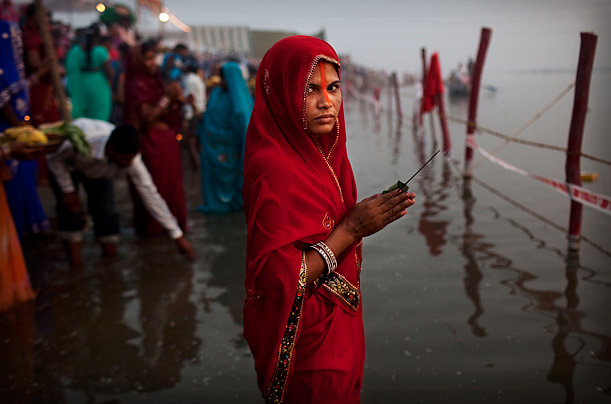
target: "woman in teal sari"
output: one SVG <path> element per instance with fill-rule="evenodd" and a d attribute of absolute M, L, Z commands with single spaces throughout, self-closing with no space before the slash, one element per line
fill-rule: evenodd
<path fill-rule="evenodd" d="M 221 67 L 222 84 L 211 91 L 203 120 L 198 129 L 198 136 L 201 146 L 200 158 L 201 162 L 202 190 L 204 202 L 198 210 L 205 213 L 228 213 L 242 210 L 243 204 L 241 190 L 243 182 L 243 167 L 245 136 L 253 106 L 253 99 L 249 92 L 239 64 L 235 62 L 227 62 Z"/>
<path fill-rule="evenodd" d="M 100 28 L 94 24 L 83 31 L 82 44 L 75 44 L 68 54 L 66 62 L 67 84 L 72 103 L 72 118 L 84 117 L 106 121 L 110 120 L 112 108 L 112 96 L 110 82 L 110 78 L 112 74 L 108 49 L 100 44 Z"/>

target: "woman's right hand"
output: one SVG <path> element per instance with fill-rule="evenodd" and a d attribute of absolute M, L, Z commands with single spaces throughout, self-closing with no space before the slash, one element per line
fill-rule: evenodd
<path fill-rule="evenodd" d="M 348 215 L 344 221 L 348 230 L 356 239 L 368 236 L 379 231 L 388 225 L 406 214 L 406 209 L 415 203 L 416 194 L 412 192 L 401 192 L 397 190 L 384 194 L 377 194 L 365 199 L 356 205 Z"/>

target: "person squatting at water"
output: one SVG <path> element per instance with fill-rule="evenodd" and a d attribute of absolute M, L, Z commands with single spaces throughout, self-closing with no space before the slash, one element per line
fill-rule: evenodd
<path fill-rule="evenodd" d="M 135 187 L 149 213 L 157 220 L 175 242 L 180 252 L 192 258 L 194 254 L 191 244 L 186 238 L 164 200 L 159 193 L 142 159 L 140 152 L 140 134 L 133 126 L 127 125 L 115 126 L 105 121 L 82 118 L 78 118 L 71 123 L 83 130 L 91 147 L 91 157 L 86 157 L 75 151 L 72 143 L 67 141 L 55 152 L 47 156 L 51 177 L 51 184 L 57 200 L 58 227 L 67 250 L 71 263 L 76 266 L 82 265 L 80 250 L 83 234 L 83 230 L 86 226 L 86 217 L 79 200 L 78 191 L 79 184 L 83 185 L 87 194 L 87 205 L 93 221 L 95 235 L 102 245 L 104 255 L 111 256 L 116 255 L 116 247 L 119 237 L 119 216 L 115 209 L 113 185 L 113 179 L 121 170 L 125 172 Z"/>
<path fill-rule="evenodd" d="M 294 36 L 279 41 L 264 55 L 257 74 L 254 109 L 247 132 L 243 189 L 247 230 L 247 239 L 244 316 L 244 334 L 253 354 L 259 387 L 267 403 L 360 403 L 365 348 L 360 293 L 360 282 L 362 238 L 375 233 L 406 214 L 406 209 L 415 203 L 415 193 L 397 191 L 370 196 L 358 203 L 355 180 L 346 149 L 346 134 L 340 84 L 340 64 L 337 54 L 328 43 L 314 37 Z"/>

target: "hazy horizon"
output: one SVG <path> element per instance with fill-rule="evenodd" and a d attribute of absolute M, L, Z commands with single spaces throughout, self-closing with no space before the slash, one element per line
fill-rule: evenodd
<path fill-rule="evenodd" d="M 420 48 L 425 47 L 429 55 L 435 51 L 439 52 L 443 72 L 447 72 L 469 57 L 475 58 L 482 26 L 492 29 L 492 36 L 486 62 L 486 70 L 555 69 L 568 70 L 576 68 L 580 43 L 580 32 L 593 32 L 599 36 L 594 69 L 611 69 L 611 47 L 608 43 L 611 31 L 611 0 L 517 0 L 510 2 L 478 0 L 431 0 L 427 2 L 386 0 L 372 2 L 360 0 L 330 2 L 321 0 L 310 0 L 306 7 L 279 0 L 262 0 L 255 2 L 236 0 L 209 3 L 195 11 L 192 0 L 170 0 L 165 3 L 172 13 L 188 25 L 216 25 L 245 26 L 255 29 L 284 30 L 312 35 L 324 28 L 328 41 L 338 53 L 350 55 L 355 62 L 372 68 L 412 72 L 420 72 Z M 53 16 L 76 26 L 83 26 L 96 20 L 96 13 L 65 13 L 55 12 Z M 159 26 L 152 14 L 147 10 L 142 12 L 141 23 L 151 30 Z M 122 1 L 133 7 L 135 0 Z"/>

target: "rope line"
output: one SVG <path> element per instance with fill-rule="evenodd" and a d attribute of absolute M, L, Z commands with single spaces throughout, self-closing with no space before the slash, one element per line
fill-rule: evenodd
<path fill-rule="evenodd" d="M 520 135 L 530 126 L 535 122 L 553 106 L 563 98 L 575 85 L 575 81 L 573 81 L 561 92 L 528 121 L 515 131 L 511 134 L 510 139 L 505 139 L 504 143 L 503 143 L 493 150 L 491 151 L 491 155 L 495 156 L 494 155 L 509 143 Z M 473 166 L 473 170 L 474 169 L 479 166 L 483 160 L 479 159 Z"/>
<path fill-rule="evenodd" d="M 500 198 L 504 200 L 528 214 L 536 218 L 562 232 L 568 233 L 568 229 L 552 221 L 537 213 L 506 195 L 489 185 L 485 183 L 477 177 L 472 175 L 471 178 L 479 185 L 486 189 Z M 610 257 L 611 257 L 611 252 L 600 246 L 586 236 L 581 235 L 581 240 L 589 244 L 600 252 Z M 459 174 L 462 174 L 457 160 L 453 159 L 452 161 L 455 168 Z"/>
<path fill-rule="evenodd" d="M 581 152 L 570 152 L 565 148 L 558 146 L 552 145 L 521 139 L 514 139 L 509 136 L 493 130 L 477 125 L 476 130 L 477 132 L 490 134 L 507 140 L 511 142 L 537 147 L 563 152 L 570 155 L 577 155 L 607 165 L 611 165 L 611 161 L 606 160 Z M 469 124 L 468 120 L 447 115 L 444 115 L 447 119 L 458 123 Z"/>
<path fill-rule="evenodd" d="M 568 229 L 550 220 L 528 208 L 499 191 L 485 183 L 474 175 L 470 177 L 481 186 L 519 209 L 558 230 L 564 233 L 568 233 Z M 490 129 L 484 128 L 476 125 L 477 132 L 485 132 L 518 143 L 534 146 L 548 148 L 553 150 L 562 151 L 568 154 L 567 149 L 556 146 L 533 142 L 521 139 L 512 138 L 499 132 L 494 131 Z M 580 234 L 580 239 L 590 245 L 603 254 L 611 258 L 611 252 L 602 247 L 586 236 Z M 583 157 L 606 164 L 611 165 L 611 162 L 607 161 L 582 153 L 575 153 Z M 460 176 L 464 176 L 464 174 L 458 165 L 458 161 L 452 158 L 450 160 Z M 447 119 L 466 124 L 473 123 L 466 120 L 446 115 Z M 555 100 L 563 96 L 573 87 L 575 83 L 571 83 Z M 532 118 L 536 120 L 542 115 L 543 110 Z M 367 101 L 371 101 L 362 96 L 357 98 L 365 99 Z M 531 124 L 526 124 L 521 127 L 526 128 Z M 553 101 L 552 105 L 556 103 L 558 101 Z M 545 108 L 550 109 L 547 106 Z"/>

